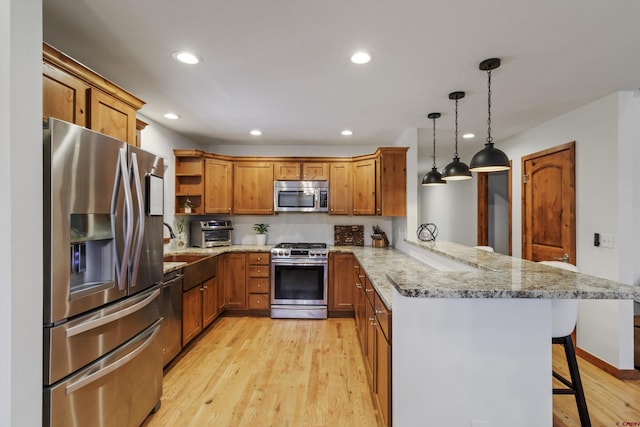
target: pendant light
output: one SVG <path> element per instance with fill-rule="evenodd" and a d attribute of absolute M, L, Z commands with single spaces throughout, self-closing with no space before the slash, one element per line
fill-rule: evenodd
<path fill-rule="evenodd" d="M 422 180 L 422 186 L 432 186 L 443 185 L 447 182 L 443 180 L 441 174 L 437 171 L 436 164 L 436 140 L 435 136 L 436 134 L 435 125 L 436 119 L 442 115 L 439 113 L 430 113 L 427 117 L 433 120 L 433 163 L 432 170 L 426 174 L 424 176 Z"/>
<path fill-rule="evenodd" d="M 449 99 L 455 100 L 455 152 L 453 161 L 446 166 L 443 170 L 442 177 L 445 181 L 466 180 L 473 178 L 468 165 L 460 161 L 458 154 L 458 101 L 466 96 L 464 91 L 457 91 L 449 94 Z"/>
<path fill-rule="evenodd" d="M 470 170 L 473 172 L 493 172 L 506 170 L 510 169 L 510 163 L 508 158 L 504 152 L 494 147 L 493 140 L 491 136 L 491 71 L 499 67 L 501 63 L 500 58 L 491 58 L 483 61 L 479 64 L 479 70 L 487 71 L 488 77 L 488 134 L 486 141 L 485 148 L 475 154 L 470 163 Z"/>

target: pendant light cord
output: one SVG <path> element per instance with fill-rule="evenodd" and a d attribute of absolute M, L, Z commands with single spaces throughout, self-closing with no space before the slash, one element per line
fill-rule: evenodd
<path fill-rule="evenodd" d="M 457 158 L 459 157 L 458 152 L 458 99 L 455 99 L 455 153 L 454 157 Z"/>
<path fill-rule="evenodd" d="M 492 143 L 493 138 L 491 136 L 491 70 L 487 70 L 488 78 L 488 117 L 487 121 L 488 127 L 488 135 L 486 141 L 488 143 Z"/>
<path fill-rule="evenodd" d="M 436 168 L 436 160 L 435 162 L 436 156 L 436 118 L 434 118 L 433 121 L 433 164 L 433 168 Z"/>

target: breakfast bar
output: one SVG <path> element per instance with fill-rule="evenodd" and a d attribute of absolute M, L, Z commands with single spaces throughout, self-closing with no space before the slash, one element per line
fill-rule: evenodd
<path fill-rule="evenodd" d="M 376 289 L 393 311 L 392 334 L 392 416 L 394 425 L 409 426 L 442 425 L 469 426 L 552 426 L 551 299 L 637 299 L 640 294 L 638 288 L 584 274 L 570 272 L 528 261 L 447 242 L 427 243 L 406 242 L 409 254 L 395 249 L 351 248 Z"/>

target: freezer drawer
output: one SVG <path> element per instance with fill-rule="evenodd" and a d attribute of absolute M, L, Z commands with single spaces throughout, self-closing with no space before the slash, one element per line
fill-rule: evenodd
<path fill-rule="evenodd" d="M 150 290 L 105 307 L 55 327 L 44 329 L 43 385 L 49 385 L 54 383 L 101 357 L 136 335 L 159 319 L 159 300 L 160 290 L 158 286 Z"/>
<path fill-rule="evenodd" d="M 162 392 L 162 349 L 160 333 L 161 319 L 116 350 L 70 377 L 50 387 L 44 387 L 43 404 L 43 426 L 66 427 L 94 426 L 109 427 L 138 427 L 152 410 L 159 404 Z"/>

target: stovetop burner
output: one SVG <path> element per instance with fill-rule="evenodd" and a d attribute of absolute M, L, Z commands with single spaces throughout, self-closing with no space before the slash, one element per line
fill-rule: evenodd
<path fill-rule="evenodd" d="M 285 243 L 278 243 L 271 251 L 273 261 L 277 261 L 285 259 L 302 258 L 324 260 L 325 263 L 328 256 L 328 251 L 326 243 Z"/>
<path fill-rule="evenodd" d="M 295 249 L 324 249 L 327 247 L 326 243 L 279 243 L 274 247 L 280 249 L 280 248 Z"/>

